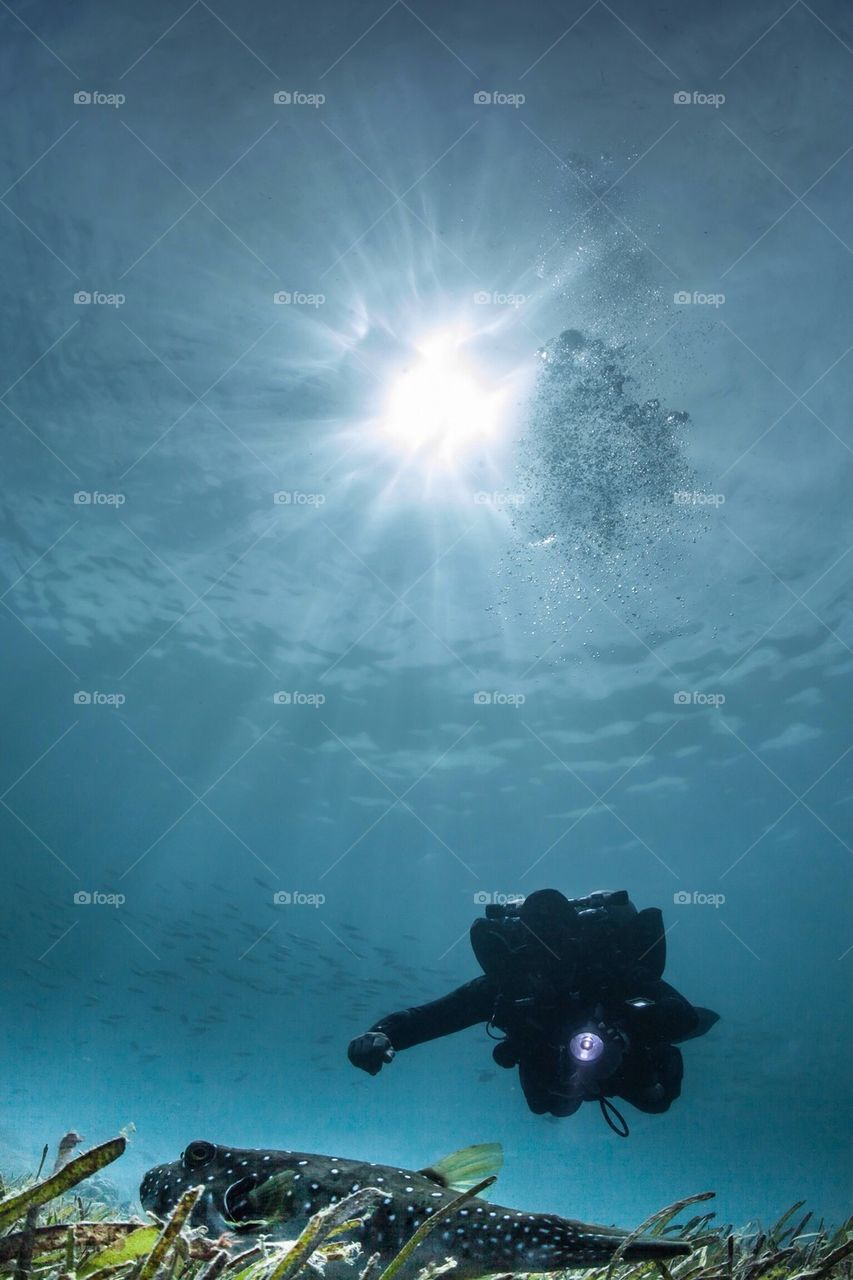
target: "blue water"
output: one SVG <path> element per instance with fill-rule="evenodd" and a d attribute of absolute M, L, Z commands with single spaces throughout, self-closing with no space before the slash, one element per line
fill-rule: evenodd
<path fill-rule="evenodd" d="M 71 1126 L 94 1143 L 134 1123 L 134 1143 L 110 1176 L 128 1194 L 148 1166 L 175 1158 L 190 1139 L 313 1150 L 416 1167 L 471 1141 L 503 1142 L 502 1202 L 629 1225 L 677 1197 L 712 1188 L 722 1221 L 769 1220 L 799 1198 L 833 1221 L 849 1208 L 851 897 L 851 340 L 853 301 L 851 9 L 839 0 L 777 4 L 392 3 L 52 3 L 15 0 L 0 11 L 4 81 L 2 378 L 4 742 L 0 818 L 5 883 L 2 964 L 7 1101 L 0 1125 L 3 1170 L 28 1169 Z M 684 1094 L 663 1117 L 630 1112 L 631 1139 L 618 1141 L 592 1107 L 557 1123 L 528 1113 L 514 1073 L 494 1069 L 482 1027 L 405 1052 L 375 1080 L 348 1065 L 346 1042 L 388 1011 L 437 996 L 478 973 L 466 933 L 485 895 L 521 894 L 547 885 L 574 895 L 624 886 L 638 905 L 664 907 L 671 983 L 722 1016 L 708 1037 L 686 1045 Z M 429 343 L 438 333 L 453 350 L 432 370 Z"/>

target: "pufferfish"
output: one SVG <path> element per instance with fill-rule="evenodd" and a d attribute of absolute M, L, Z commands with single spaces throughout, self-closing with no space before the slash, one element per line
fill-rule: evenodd
<path fill-rule="evenodd" d="M 374 1212 L 342 1239 L 359 1243 L 367 1256 L 377 1253 L 383 1266 L 390 1262 L 426 1219 L 500 1167 L 503 1155 L 497 1143 L 469 1147 L 419 1171 L 314 1154 L 283 1150 L 243 1149 L 193 1140 L 177 1161 L 150 1169 L 140 1185 L 142 1207 L 164 1219 L 187 1189 L 200 1185 L 205 1188 L 192 1213 L 191 1225 L 207 1227 L 211 1235 L 233 1233 L 244 1247 L 263 1235 L 269 1240 L 295 1240 L 315 1213 L 366 1187 L 383 1193 Z M 498 1273 L 555 1271 L 566 1268 L 592 1267 L 607 1263 L 628 1235 L 625 1231 L 566 1219 L 552 1214 L 533 1214 L 472 1198 L 441 1220 L 421 1243 L 406 1266 L 409 1273 L 451 1257 L 458 1263 L 453 1274 L 461 1280 Z M 625 1261 L 663 1260 L 691 1252 L 685 1243 L 640 1236 L 624 1252 Z"/>

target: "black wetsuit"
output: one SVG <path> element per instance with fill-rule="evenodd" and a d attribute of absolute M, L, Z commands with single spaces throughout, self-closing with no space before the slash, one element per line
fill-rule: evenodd
<path fill-rule="evenodd" d="M 617 1095 L 645 1112 L 665 1112 L 680 1093 L 684 1062 L 674 1043 L 703 1034 L 718 1018 L 711 1011 L 695 1008 L 661 977 L 666 957 L 661 913 L 653 909 L 638 913 L 625 893 L 596 895 L 572 902 L 550 889 L 529 896 L 520 912 L 475 921 L 471 933 L 472 947 L 486 972 L 443 997 L 384 1017 L 369 1030 L 385 1035 L 395 1052 L 482 1023 L 505 1034 L 492 1053 L 499 1066 L 519 1068 L 520 1082 L 532 1112 L 570 1115 L 586 1100 Z M 619 1045 L 615 1070 L 592 1085 L 567 1057 L 569 1038 L 583 1025 L 605 1026 Z"/>

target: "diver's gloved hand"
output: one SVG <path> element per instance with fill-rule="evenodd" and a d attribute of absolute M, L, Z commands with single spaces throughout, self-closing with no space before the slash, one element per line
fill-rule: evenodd
<path fill-rule="evenodd" d="M 380 1032 L 371 1031 L 354 1038 L 348 1046 L 348 1056 L 351 1063 L 355 1066 L 373 1075 L 378 1074 L 384 1064 L 392 1062 L 395 1052 L 388 1037 Z"/>

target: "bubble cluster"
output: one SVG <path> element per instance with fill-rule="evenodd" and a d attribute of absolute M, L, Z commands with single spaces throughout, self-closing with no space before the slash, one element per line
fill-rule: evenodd
<path fill-rule="evenodd" d="M 520 484 L 526 500 L 515 513 L 515 527 L 521 538 L 518 550 L 531 570 L 551 620 L 562 603 L 584 601 L 593 596 L 636 605 L 639 594 L 649 594 L 677 560 L 681 549 L 697 532 L 703 516 L 679 502 L 679 494 L 694 487 L 695 478 L 685 450 L 690 420 L 686 412 L 664 408 L 657 399 L 639 399 L 625 349 L 568 329 L 540 352 L 541 364 L 519 453 Z"/>

